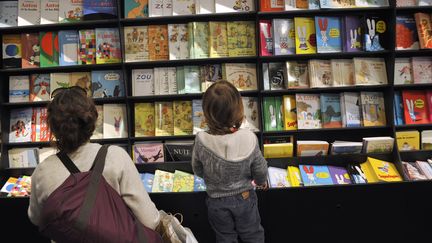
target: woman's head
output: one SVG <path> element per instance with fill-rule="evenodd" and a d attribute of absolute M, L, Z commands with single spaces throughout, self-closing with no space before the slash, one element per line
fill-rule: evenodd
<path fill-rule="evenodd" d="M 205 118 L 209 128 L 210 133 L 221 135 L 230 133 L 239 128 L 243 120 L 244 116 L 243 106 L 241 97 L 235 86 L 226 81 L 218 81 L 209 87 L 206 91 L 203 97 L 203 103 L 202 105 Z"/>
<path fill-rule="evenodd" d="M 75 86 L 70 88 L 63 88 L 55 90 L 52 92 L 53 100 L 49 103 L 47 108 L 48 112 L 48 124 L 52 133 L 56 140 L 56 145 L 59 150 L 68 153 L 75 152 L 78 148 L 89 140 L 93 133 L 98 115 L 95 105 L 92 99 L 88 97 L 84 89 Z"/>

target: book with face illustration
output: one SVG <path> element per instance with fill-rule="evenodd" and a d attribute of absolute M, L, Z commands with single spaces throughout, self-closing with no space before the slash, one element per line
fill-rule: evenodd
<path fill-rule="evenodd" d="M 126 62 L 130 62 L 145 61 L 149 60 L 148 37 L 148 26 L 133 26 L 131 27 L 124 27 L 125 56 Z"/>
<path fill-rule="evenodd" d="M 174 131 L 174 135 L 192 135 L 193 133 L 193 123 L 192 118 L 193 120 L 192 111 L 192 101 L 186 101 L 182 100 L 184 101 L 174 101 L 173 103 L 173 107 Z"/>
<path fill-rule="evenodd" d="M 274 55 L 280 55 L 295 54 L 295 28 L 293 19 L 273 19 L 273 28 L 274 38 L 273 36 L 274 41 L 273 46 L 274 44 Z"/>
<path fill-rule="evenodd" d="M 406 124 L 426 124 L 430 122 L 428 113 L 432 111 L 428 111 L 426 92 L 423 90 L 402 90 L 402 99 L 404 114 L 404 119 Z"/>
<path fill-rule="evenodd" d="M 63 0 L 59 1 L 59 22 L 74 22 L 81 21 L 83 17 L 84 1 L 82 0 Z"/>
<path fill-rule="evenodd" d="M 377 51 L 381 51 L 386 50 L 390 42 L 388 30 L 388 23 L 385 18 L 377 16 L 365 16 L 363 19 L 364 31 L 365 31 L 363 40 L 364 44 L 364 50 L 372 52 Z"/>
<path fill-rule="evenodd" d="M 188 29 L 187 24 L 169 24 L 168 27 L 169 49 L 169 59 L 172 60 L 185 59 L 189 59 L 188 38 L 187 27 Z"/>
<path fill-rule="evenodd" d="M 228 57 L 227 41 L 227 24 L 226 22 L 222 22 L 210 21 L 209 24 L 209 49 L 210 53 L 209 56 L 212 57 Z"/>
<path fill-rule="evenodd" d="M 174 123 L 173 110 L 173 102 L 155 102 L 155 136 L 170 136 L 174 135 L 174 126 L 173 121 Z"/>
<path fill-rule="evenodd" d="M 126 107 L 125 104 L 103 104 L 103 115 L 104 119 L 103 132 L 103 138 L 124 138 L 128 136 L 128 128 L 127 126 L 128 122 L 126 121 L 127 117 Z"/>
<path fill-rule="evenodd" d="M 342 32 L 344 35 L 344 39 L 343 37 L 344 42 L 343 49 L 344 52 L 356 52 L 363 51 L 363 43 L 362 39 L 364 30 L 361 21 L 360 17 L 355 15 L 353 16 L 344 16 L 343 19 L 343 25 Z"/>
<path fill-rule="evenodd" d="M 155 136 L 155 107 L 154 103 L 137 103 L 136 102 L 134 112 L 135 110 L 135 122 L 134 120 L 135 128 L 135 137 L 154 136 Z"/>
<path fill-rule="evenodd" d="M 298 127 L 300 129 L 316 129 L 322 127 L 321 120 L 320 98 L 320 94 L 301 94 L 297 93 L 296 96 L 297 115 Z"/>
<path fill-rule="evenodd" d="M 22 60 L 22 68 L 36 68 L 40 66 L 40 53 L 39 34 L 37 33 L 24 33 L 26 34 L 21 34 Z M 77 45 L 76 47 L 75 45 L 75 53 L 76 51 Z"/>
<path fill-rule="evenodd" d="M 244 112 L 244 116 L 245 118 L 242 123 L 240 128 L 248 129 L 254 132 L 260 131 L 260 126 L 258 108 L 258 101 L 256 97 L 242 97 L 242 100 Z"/>
<path fill-rule="evenodd" d="M 341 22 L 339 17 L 315 16 L 315 26 L 317 38 L 317 53 L 325 53 L 340 52 L 342 51 Z"/>
<path fill-rule="evenodd" d="M 365 127 L 370 126 L 386 126 L 386 117 L 385 108 L 384 97 L 382 92 L 360 92 L 361 110 L 362 110 L 363 124 Z"/>
<path fill-rule="evenodd" d="M 252 63 L 226 63 L 222 65 L 222 72 L 223 78 L 234 85 L 239 91 L 248 90 L 257 90 L 257 83 L 256 64 Z"/>
<path fill-rule="evenodd" d="M 295 34 L 296 54 L 312 54 L 316 53 L 316 40 L 315 23 L 314 18 L 302 17 L 294 17 Z"/>
<path fill-rule="evenodd" d="M 215 12 L 218 13 L 239 12 L 246 12 L 255 11 L 255 2 L 252 0 L 244 0 L 240 1 L 236 0 L 215 0 Z"/>

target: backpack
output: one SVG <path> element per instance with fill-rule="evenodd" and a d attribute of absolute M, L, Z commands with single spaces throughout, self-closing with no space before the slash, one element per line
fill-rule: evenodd
<path fill-rule="evenodd" d="M 93 242 L 114 243 L 126 242 L 135 243 L 139 242 L 152 243 L 162 243 L 161 236 L 155 231 L 141 224 L 135 217 L 119 194 L 110 186 L 102 175 L 103 170 L 108 147 L 107 145 L 103 145 L 97 154 L 91 169 L 86 172 L 81 172 L 66 154 L 61 152 L 56 154 L 71 174 L 48 198 L 41 213 L 42 223 L 40 230 L 42 233 L 58 243 L 69 242 Z"/>

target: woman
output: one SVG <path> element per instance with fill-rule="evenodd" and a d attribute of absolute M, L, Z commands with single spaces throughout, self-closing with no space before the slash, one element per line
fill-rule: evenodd
<path fill-rule="evenodd" d="M 62 88 L 55 90 L 52 94 L 53 99 L 48 106 L 48 124 L 55 139 L 55 146 L 58 150 L 67 154 L 79 170 L 83 172 L 87 171 L 91 168 L 92 164 L 101 145 L 96 143 L 90 143 L 89 140 L 95 129 L 95 125 L 98 115 L 95 105 L 92 99 L 87 97 L 86 91 L 78 86 L 68 88 Z M 158 226 L 160 219 L 159 212 L 150 198 L 144 187 L 139 174 L 133 162 L 128 154 L 121 148 L 117 146 L 110 146 L 108 150 L 103 171 L 103 176 L 110 186 L 119 194 L 138 220 L 147 227 L 154 229 Z M 32 176 L 32 181 L 30 203 L 28 211 L 28 215 L 32 223 L 38 226 L 42 226 L 41 217 L 41 213 L 45 203 L 50 194 L 63 183 L 70 174 L 57 155 L 52 155 L 37 166 Z"/>

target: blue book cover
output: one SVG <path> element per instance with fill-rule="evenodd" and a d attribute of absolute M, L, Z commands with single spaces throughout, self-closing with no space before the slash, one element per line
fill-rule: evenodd
<path fill-rule="evenodd" d="M 100 19 L 113 18 L 117 16 L 117 4 L 116 0 L 84 0 L 83 4 L 84 10 L 83 9 L 84 19 L 92 18 L 90 19 Z"/>
<path fill-rule="evenodd" d="M 92 88 L 93 98 L 103 98 L 122 97 L 125 95 L 124 88 L 123 72 L 120 70 L 103 70 L 99 71 L 92 71 Z"/>
<path fill-rule="evenodd" d="M 203 178 L 202 178 L 198 176 L 194 175 L 194 191 L 206 191 L 206 186 Z"/>
<path fill-rule="evenodd" d="M 59 43 L 60 55 L 59 62 L 60 66 L 78 65 L 78 54 L 79 36 L 78 31 L 74 30 L 68 30 L 66 31 L 59 31 L 58 34 Z"/>
<path fill-rule="evenodd" d="M 402 98 L 401 93 L 400 91 L 395 91 L 394 105 L 395 115 L 395 121 L 394 119 L 395 125 L 404 125 L 404 115 Z"/>
<path fill-rule="evenodd" d="M 154 179 L 154 174 L 148 173 L 141 173 L 141 179 L 147 192 L 149 193 L 152 192 L 152 188 Z"/>
<path fill-rule="evenodd" d="M 335 128 L 342 127 L 342 120 L 340 102 L 340 95 L 338 94 L 328 94 L 322 93 L 320 98 L 321 104 L 321 110 L 322 124 L 323 128 Z"/>
<path fill-rule="evenodd" d="M 342 52 L 341 24 L 340 17 L 335 17 L 315 16 L 315 25 L 317 40 L 317 53 L 323 53 Z"/>
<path fill-rule="evenodd" d="M 330 173 L 331 177 L 332 181 L 333 179 L 333 184 L 352 184 L 352 183 L 347 170 L 343 167 L 335 166 L 328 166 L 328 169 Z"/>
<path fill-rule="evenodd" d="M 300 165 L 299 167 L 301 175 L 303 181 L 305 186 L 324 185 L 332 185 L 334 184 L 331 178 L 329 170 L 327 166 L 311 165 Z"/>
<path fill-rule="evenodd" d="M 139 18 L 144 18 L 149 16 L 149 0 L 138 0 L 140 1 L 134 0 L 124 0 L 124 18 L 128 19 Z"/>
<path fill-rule="evenodd" d="M 414 50 L 418 50 L 419 48 L 419 42 L 416 24 L 416 22 L 413 16 L 412 15 L 410 16 L 396 16 L 396 49 L 399 50 L 407 50 L 405 49 Z"/>
<path fill-rule="evenodd" d="M 370 16 L 364 18 L 365 32 L 364 35 L 364 45 L 365 51 L 369 51 L 372 52 L 377 51 L 381 51 L 385 50 L 384 46 L 389 44 L 387 39 L 388 33 L 386 33 L 387 27 L 386 27 L 388 23 L 381 17 Z"/>

